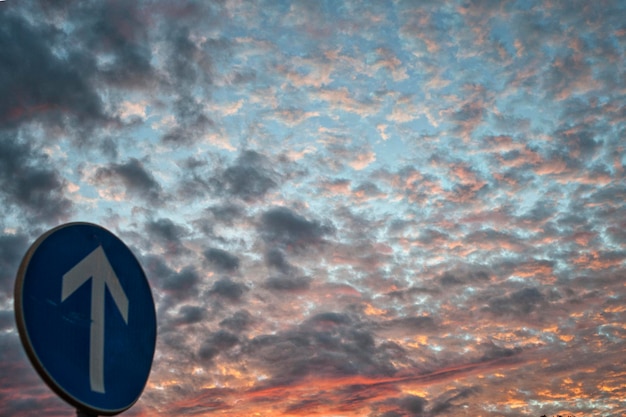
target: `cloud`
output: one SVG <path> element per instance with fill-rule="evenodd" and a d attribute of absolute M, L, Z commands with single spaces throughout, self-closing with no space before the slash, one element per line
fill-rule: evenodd
<path fill-rule="evenodd" d="M 280 275 L 278 276 L 271 276 L 265 281 L 265 285 L 268 289 L 278 291 L 294 291 L 305 290 L 309 288 L 311 280 L 311 278 L 304 276 L 288 276 Z"/>
<path fill-rule="evenodd" d="M 481 389 L 477 387 L 476 388 L 472 387 L 472 388 L 455 389 L 449 390 L 441 395 L 432 406 L 431 411 L 435 415 L 448 414 L 452 410 L 460 407 L 463 405 L 457 403 L 458 400 L 462 400 L 476 394 L 480 393 Z"/>
<path fill-rule="evenodd" d="M 266 211 L 261 217 L 260 226 L 260 230 L 265 240 L 271 244 L 276 244 L 292 250 L 297 250 L 320 245 L 323 241 L 324 236 L 329 234 L 334 230 L 331 226 L 323 224 L 317 221 L 309 220 L 285 207 L 277 207 Z"/>
<path fill-rule="evenodd" d="M 160 256 L 148 256 L 142 263 L 146 270 L 146 275 L 150 278 L 150 282 L 158 288 L 166 293 L 172 299 L 169 303 L 165 303 L 165 308 L 169 307 L 171 302 L 179 302 L 188 298 L 197 293 L 197 286 L 200 281 L 200 277 L 194 266 L 187 266 L 178 271 L 172 270 Z"/>
<path fill-rule="evenodd" d="M 236 312 L 231 316 L 224 319 L 219 323 L 220 327 L 223 327 L 235 333 L 239 333 L 244 331 L 248 329 L 253 324 L 254 320 L 251 314 L 246 310 L 241 310 Z"/>
<path fill-rule="evenodd" d="M 186 235 L 186 231 L 183 227 L 176 224 L 171 220 L 166 218 L 162 218 L 154 221 L 149 221 L 146 225 L 146 230 L 148 235 L 152 236 L 154 241 L 158 241 L 164 248 L 166 253 L 171 254 L 179 254 L 184 248 L 181 238 Z"/>
<path fill-rule="evenodd" d="M 138 5 L 117 1 L 107 4 L 95 4 L 91 7 L 71 9 L 72 16 L 78 24 L 74 34 L 76 38 L 81 40 L 84 46 L 97 54 L 106 55 L 107 59 L 98 64 L 99 76 L 111 84 L 122 87 L 130 87 L 145 86 L 154 76 L 151 61 L 151 50 L 148 45 L 148 30 L 150 23 Z"/>
<path fill-rule="evenodd" d="M 266 265 L 277 273 L 269 277 L 264 281 L 264 286 L 270 290 L 275 291 L 299 291 L 309 289 L 312 279 L 303 275 L 300 269 L 291 264 L 286 260 L 283 252 L 277 248 L 273 248 L 267 252 L 265 257 Z"/>
<path fill-rule="evenodd" d="M 376 113 L 380 106 L 380 100 L 370 97 L 363 99 L 357 97 L 345 87 L 342 87 L 337 89 L 321 89 L 315 92 L 314 96 L 320 100 L 328 103 L 331 109 L 356 114 L 362 117 L 370 116 Z"/>
<path fill-rule="evenodd" d="M 485 249 L 489 248 L 503 250 L 510 250 L 516 252 L 523 248 L 524 244 L 518 237 L 506 232 L 501 232 L 490 228 L 470 233 L 465 237 L 464 241 L 470 252 L 478 248 Z"/>
<path fill-rule="evenodd" d="M 208 248 L 203 254 L 205 258 L 212 267 L 216 270 L 222 272 L 232 272 L 238 269 L 240 264 L 239 258 L 233 255 L 226 251 L 216 248 Z"/>
<path fill-rule="evenodd" d="M 359 153 L 354 154 L 352 158 L 347 164 L 357 171 L 364 169 L 371 164 L 376 160 L 376 154 L 372 150 L 368 151 L 364 151 Z"/>
<path fill-rule="evenodd" d="M 523 319 L 538 309 L 545 301 L 544 295 L 536 288 L 523 288 L 525 289 L 518 290 L 506 296 L 500 297 L 495 297 L 490 300 L 488 305 L 487 310 L 498 316 L 504 315 L 514 317 L 518 317 Z"/>
<path fill-rule="evenodd" d="M 216 281 L 208 292 L 209 295 L 214 295 L 224 299 L 231 302 L 237 302 L 241 300 L 244 294 L 248 289 L 244 284 L 237 283 L 228 277 L 223 277 Z"/>
<path fill-rule="evenodd" d="M 162 141 L 168 145 L 192 145 L 202 138 L 208 132 L 214 130 L 215 122 L 206 114 L 202 102 L 193 97 L 181 97 L 173 103 L 173 108 L 176 115 L 176 125 L 162 136 Z"/>
<path fill-rule="evenodd" d="M 0 402 L 3 413 L 9 413 L 13 415 L 29 415 L 34 408 L 47 414 L 60 416 L 67 412 L 67 404 L 52 392 L 40 379 L 38 375 L 27 360 L 20 342 L 19 337 L 13 326 L 14 321 L 11 317 L 11 331 L 0 332 L 0 357 L 2 361 L 0 365 L 0 389 L 3 393 L 0 397 Z M 7 395 L 13 390 L 17 390 L 21 395 Z"/>
<path fill-rule="evenodd" d="M 145 119 L 147 116 L 146 103 L 145 101 L 139 102 L 134 102 L 126 101 L 120 104 L 119 116 L 123 119 L 129 120 L 134 118 Z"/>
<path fill-rule="evenodd" d="M 441 275 L 439 279 L 441 284 L 444 286 L 469 285 L 479 285 L 488 282 L 490 277 L 489 272 L 482 268 L 478 267 L 478 268 L 471 267 L 466 270 L 465 268 L 453 271 L 447 271 Z"/>
<path fill-rule="evenodd" d="M 67 58 L 63 58 L 53 53 L 53 49 L 67 41 L 60 30 L 44 22 L 40 22 L 35 26 L 22 16 L 16 13 L 3 12 L 0 16 L 0 78 L 0 96 L 6 98 L 0 101 L 1 123 L 15 124 L 24 122 L 45 113 L 59 121 L 62 114 L 68 114 L 82 121 L 102 120 L 105 116 L 101 100 L 89 80 L 95 69 L 95 63 L 86 55 L 68 51 Z M 71 46 L 69 41 L 65 46 Z"/>
<path fill-rule="evenodd" d="M 131 158 L 126 162 L 121 164 L 113 163 L 106 166 L 100 167 L 96 170 L 93 180 L 97 186 L 108 187 L 100 190 L 101 194 L 108 195 L 112 192 L 115 199 L 115 188 L 122 186 L 124 192 L 132 196 L 141 198 L 153 204 L 161 204 L 163 196 L 161 186 L 154 177 L 144 166 L 144 164 L 135 158 Z"/>
<path fill-rule="evenodd" d="M 381 331 L 385 330 L 394 332 L 411 334 L 415 332 L 428 332 L 436 329 L 435 322 L 432 317 L 426 316 L 416 316 L 414 317 L 406 317 L 398 318 L 379 323 L 378 327 Z"/>
<path fill-rule="evenodd" d="M 278 271 L 284 274 L 287 274 L 291 272 L 293 268 L 286 259 L 284 254 L 280 249 L 273 248 L 266 253 L 265 258 L 266 264 L 270 267 L 276 268 Z"/>
<path fill-rule="evenodd" d="M 236 220 L 242 218 L 244 213 L 243 207 L 237 205 L 232 203 L 226 203 L 224 204 L 210 207 L 208 210 L 213 216 L 216 222 L 221 223 L 228 225 L 232 225 Z"/>
<path fill-rule="evenodd" d="M 20 261 L 23 256 L 26 252 L 28 243 L 28 237 L 24 234 L 6 234 L 0 234 L 0 290 L 5 293 L 8 294 L 12 293 L 14 283 L 17 273 Z"/>
<path fill-rule="evenodd" d="M 195 42 L 188 27 L 179 25 L 173 27 L 167 37 L 169 45 L 169 59 L 167 60 L 171 82 L 179 87 L 183 87 L 192 85 L 199 81 L 203 84 L 211 83 L 213 71 L 212 65 L 210 57 L 202 48 L 202 44 Z"/>
<path fill-rule="evenodd" d="M 189 305 L 185 305 L 181 307 L 175 320 L 175 324 L 184 325 L 198 323 L 204 320 L 206 316 L 206 312 L 204 308 L 196 306 Z"/>
<path fill-rule="evenodd" d="M 415 417 L 426 416 L 426 406 L 428 402 L 425 398 L 415 395 L 407 395 L 407 396 L 391 398 L 374 404 L 372 408 L 379 411 L 379 413 L 373 413 L 369 416 L 376 417 L 399 417 L 407 415 Z"/>
<path fill-rule="evenodd" d="M 4 310 L 0 310 L 0 331 L 10 330 L 14 328 L 14 314 L 13 314 L 9 311 Z"/>
<path fill-rule="evenodd" d="M 520 354 L 522 351 L 522 347 L 510 348 L 503 347 L 497 345 L 491 341 L 487 343 L 483 343 L 479 345 L 480 350 L 484 352 L 482 357 L 479 359 L 482 361 L 490 361 L 496 359 L 512 357 L 512 356 Z"/>
<path fill-rule="evenodd" d="M 342 313 L 327 312 L 315 315 L 300 323 L 297 327 L 272 335 L 261 335 L 249 340 L 243 351 L 252 356 L 248 360 L 271 375 L 270 384 L 283 384 L 310 376 L 332 378 L 350 375 L 390 375 L 395 372 L 395 368 L 385 351 L 385 345 L 377 346 L 373 334 L 352 318 Z"/>
<path fill-rule="evenodd" d="M 216 191 L 220 193 L 237 197 L 248 202 L 257 200 L 265 195 L 270 190 L 277 186 L 277 175 L 270 166 L 272 166 L 268 158 L 257 152 L 249 150 L 241 153 L 232 165 L 219 174 L 214 180 Z"/>
<path fill-rule="evenodd" d="M 35 221 L 54 224 L 70 215 L 73 205 L 70 199 L 65 196 L 67 182 L 47 156 L 34 148 L 31 143 L 22 141 L 13 131 L 0 130 L 0 195 L 5 204 L 23 211 L 23 215 Z"/>
<path fill-rule="evenodd" d="M 240 342 L 237 336 L 227 331 L 219 330 L 208 337 L 201 345 L 198 354 L 201 360 L 211 360 L 222 352 L 231 349 Z"/>

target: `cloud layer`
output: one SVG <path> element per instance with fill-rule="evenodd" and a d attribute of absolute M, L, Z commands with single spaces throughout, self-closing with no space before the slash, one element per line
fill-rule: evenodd
<path fill-rule="evenodd" d="M 289 2 L 47 2 L 33 1 L 0 3 L 0 308 L 0 415 L 66 415 L 72 411 L 41 382 L 22 351 L 13 318 L 13 284 L 22 255 L 36 238 L 52 226 L 73 220 L 102 224 L 125 241 L 141 261 L 153 289 L 159 326 L 154 366 L 144 394 L 127 415 L 202 415 L 413 416 L 620 415 L 626 413 L 624 372 L 626 240 L 624 70 L 626 39 L 624 2 L 513 2 L 487 1 Z"/>

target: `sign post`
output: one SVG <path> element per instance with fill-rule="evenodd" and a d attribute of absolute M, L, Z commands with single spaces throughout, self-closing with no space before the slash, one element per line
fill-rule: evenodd
<path fill-rule="evenodd" d="M 77 409 L 77 415 L 115 415 L 127 410 L 137 401 L 146 384 L 153 358 L 156 340 L 156 317 L 154 303 L 147 279 L 139 263 L 130 250 L 122 241 L 106 229 L 90 223 L 69 223 L 50 230 L 39 238 L 28 250 L 21 263 L 16 281 L 14 298 L 16 322 L 22 343 L 33 366 L 53 391 Z"/>

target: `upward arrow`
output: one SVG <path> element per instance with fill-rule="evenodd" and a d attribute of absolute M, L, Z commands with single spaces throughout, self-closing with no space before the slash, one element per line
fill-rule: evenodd
<path fill-rule="evenodd" d="M 105 393 L 104 380 L 104 333 L 105 311 L 105 287 L 108 287 L 110 293 L 126 324 L 128 323 L 128 299 L 102 247 L 98 247 L 63 275 L 61 302 L 62 302 L 87 281 L 92 278 L 91 297 L 90 353 L 90 360 L 89 373 L 91 390 L 100 393 Z"/>

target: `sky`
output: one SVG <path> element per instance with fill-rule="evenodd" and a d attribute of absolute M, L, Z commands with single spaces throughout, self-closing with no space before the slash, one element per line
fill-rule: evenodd
<path fill-rule="evenodd" d="M 626 82 L 625 77 L 626 1 L 504 1 L 493 0 L 433 1 L 58 1 L 8 0 L 0 2 L 0 415 L 66 417 L 75 412 L 41 381 L 21 347 L 13 313 L 13 290 L 19 263 L 30 245 L 47 230 L 70 221 L 96 222 L 121 238 L 139 259 L 151 286 L 157 314 L 158 338 L 151 374 L 141 398 L 124 416 L 538 416 L 543 415 L 626 416 Z"/>

